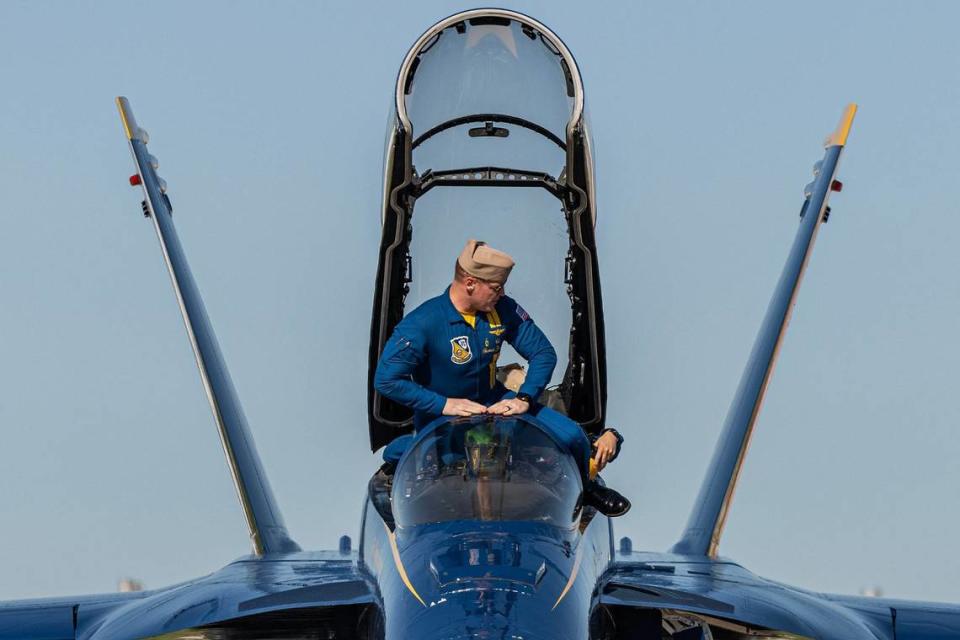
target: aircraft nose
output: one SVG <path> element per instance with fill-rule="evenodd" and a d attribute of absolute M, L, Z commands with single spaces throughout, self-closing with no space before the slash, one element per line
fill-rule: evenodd
<path fill-rule="evenodd" d="M 567 640 L 568 636 L 543 635 L 539 629 L 536 633 L 531 633 L 529 629 L 507 624 L 498 624 L 492 620 L 486 620 L 483 626 L 472 626 L 465 628 L 452 629 L 448 628 L 441 629 L 435 628 L 429 631 L 424 635 L 415 636 L 424 640 L 501 640 L 505 638 L 529 640 Z M 403 636 L 409 638 L 414 636 Z"/>
<path fill-rule="evenodd" d="M 527 588 L 500 581 L 461 582 L 459 589 L 448 591 L 426 609 L 414 610 L 412 616 L 402 621 L 396 617 L 387 616 L 388 638 L 417 638 L 425 640 L 501 640 L 505 638 L 531 640 L 581 640 L 587 636 L 586 615 L 580 616 L 577 611 L 567 609 L 550 611 L 550 602 L 539 598 Z M 400 626 L 403 633 L 394 636 L 393 631 L 401 631 Z"/>
<path fill-rule="evenodd" d="M 437 640 L 499 640 L 503 638 L 521 638 L 525 640 L 556 640 L 556 638 L 539 635 L 531 635 L 530 632 L 511 629 L 507 630 L 497 629 L 479 629 L 463 635 L 451 636 L 436 636 Z"/>

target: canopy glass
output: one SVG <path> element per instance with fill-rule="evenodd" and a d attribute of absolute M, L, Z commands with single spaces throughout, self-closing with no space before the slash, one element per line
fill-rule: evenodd
<path fill-rule="evenodd" d="M 424 431 L 401 461 L 395 476 L 392 503 L 397 526 L 407 527 L 430 523 L 464 520 L 495 521 L 531 521 L 567 528 L 575 526 L 580 509 L 581 480 L 574 461 L 533 419 L 522 417 L 515 418 L 450 419 Z"/>

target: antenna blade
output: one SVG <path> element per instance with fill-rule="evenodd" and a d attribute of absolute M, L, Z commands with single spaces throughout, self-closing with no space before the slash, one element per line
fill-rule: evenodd
<path fill-rule="evenodd" d="M 849 104 L 837 128 L 826 140 L 824 158 L 814 166 L 814 181 L 806 186 L 800 225 L 785 266 L 768 308 L 725 421 L 723 429 L 683 535 L 671 550 L 676 553 L 716 557 L 722 533 L 751 437 L 792 311 L 820 224 L 829 213 L 827 203 L 831 190 L 839 190 L 841 184 L 834 181 L 840 156 L 847 140 L 857 106 Z"/>
<path fill-rule="evenodd" d="M 166 193 L 166 184 L 156 173 L 157 160 L 147 152 L 147 134 L 137 124 L 127 99 L 119 96 L 116 101 L 137 170 L 130 180 L 131 184 L 141 184 L 145 193 L 144 214 L 152 218 L 202 380 L 218 429 L 221 441 L 248 526 L 255 555 L 297 551 L 301 549 L 289 536 L 255 447 L 248 425 L 201 298 L 173 224 L 171 203 Z"/>

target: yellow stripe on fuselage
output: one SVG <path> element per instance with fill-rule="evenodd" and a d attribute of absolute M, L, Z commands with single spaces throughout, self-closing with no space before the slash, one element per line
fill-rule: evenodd
<path fill-rule="evenodd" d="M 578 573 L 582 558 L 582 550 L 584 542 L 581 540 L 576 553 L 574 565 L 567 583 L 555 603 L 551 609 L 552 610 L 556 609 L 556 608 L 570 590 L 574 583 Z"/>
<path fill-rule="evenodd" d="M 400 557 L 395 535 L 384 523 L 387 534 L 392 554 L 399 576 L 412 595 L 426 608 L 426 603 L 417 592 L 413 586 L 406 572 Z"/>

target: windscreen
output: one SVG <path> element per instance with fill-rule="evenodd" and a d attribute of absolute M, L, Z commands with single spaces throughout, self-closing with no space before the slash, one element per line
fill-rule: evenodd
<path fill-rule="evenodd" d="M 451 420 L 422 432 L 396 472 L 393 491 L 393 513 L 400 528 L 430 523 L 464 520 L 493 521 L 532 521 L 570 529 L 579 515 L 580 477 L 573 459 L 530 419 L 485 419 Z"/>

